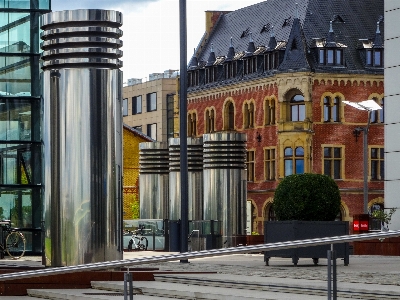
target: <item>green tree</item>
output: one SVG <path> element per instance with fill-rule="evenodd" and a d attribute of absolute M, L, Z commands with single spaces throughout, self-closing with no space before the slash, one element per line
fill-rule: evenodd
<path fill-rule="evenodd" d="M 279 184 L 276 190 L 274 197 L 273 208 L 278 220 L 282 221 L 287 220 L 320 221 L 334 221 L 340 210 L 340 203 L 341 199 L 339 189 L 337 185 L 333 179 L 325 175 L 306 173 L 304 174 L 296 174 L 285 177 Z"/>

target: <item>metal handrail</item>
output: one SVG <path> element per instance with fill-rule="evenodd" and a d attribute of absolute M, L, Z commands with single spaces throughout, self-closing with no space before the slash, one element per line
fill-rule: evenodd
<path fill-rule="evenodd" d="M 63 267 L 55 267 L 46 269 L 2 274 L 0 276 L 0 281 L 2 281 L 52 275 L 105 269 L 152 263 L 200 258 L 252 252 L 287 249 L 341 243 L 377 239 L 381 239 L 400 236 L 400 230 L 398 231 L 392 231 L 371 233 L 339 236 L 320 238 L 309 239 L 292 241 L 246 246 L 224 248 L 220 249 L 206 250 L 191 252 L 144 257 L 122 260 L 84 264 L 80 265 Z"/>

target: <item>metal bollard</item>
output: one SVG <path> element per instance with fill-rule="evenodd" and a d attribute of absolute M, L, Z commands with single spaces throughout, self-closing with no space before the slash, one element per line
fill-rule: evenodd
<path fill-rule="evenodd" d="M 124 275 L 124 300 L 128 300 L 128 294 L 129 296 L 129 300 L 133 300 L 133 290 L 132 275 L 133 274 L 129 273 L 129 266 L 128 269 L 126 273 Z M 129 292 L 128 289 L 128 284 L 129 286 Z"/>
<path fill-rule="evenodd" d="M 336 251 L 333 250 L 333 243 L 331 246 L 331 250 L 328 250 L 327 252 L 328 266 L 327 264 L 328 274 L 327 282 L 328 284 L 328 291 L 327 289 L 328 296 L 328 300 L 337 300 L 337 274 L 336 270 L 337 266 L 336 261 Z"/>

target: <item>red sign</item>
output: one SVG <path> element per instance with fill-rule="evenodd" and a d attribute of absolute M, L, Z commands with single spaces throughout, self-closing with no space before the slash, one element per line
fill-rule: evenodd
<path fill-rule="evenodd" d="M 360 223 L 360 230 L 364 231 L 368 231 L 369 229 L 369 222 L 366 220 L 361 220 Z"/>
<path fill-rule="evenodd" d="M 359 220 L 354 220 L 353 223 L 353 231 L 360 231 Z"/>

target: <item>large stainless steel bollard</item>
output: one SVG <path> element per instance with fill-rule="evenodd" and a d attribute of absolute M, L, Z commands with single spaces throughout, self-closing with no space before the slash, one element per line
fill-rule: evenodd
<path fill-rule="evenodd" d="M 204 147 L 204 220 L 217 220 L 221 222 L 222 245 L 219 246 L 229 247 L 236 246 L 245 233 L 246 217 L 247 184 L 246 175 L 246 134 L 233 132 L 218 132 L 218 133 L 203 134 Z"/>
<path fill-rule="evenodd" d="M 192 138 L 187 138 L 188 168 L 188 220 L 203 220 L 203 142 L 202 138 Z M 169 187 L 169 220 L 181 220 L 181 187 L 180 164 L 180 138 L 169 138 Z"/>
<path fill-rule="evenodd" d="M 63 266 L 122 259 L 122 93 L 122 72 L 118 69 L 123 65 L 119 59 L 123 55 L 119 49 L 122 45 L 121 37 L 122 13 L 115 11 L 89 9 L 52 12 L 42 16 L 42 36 L 43 82 L 44 114 L 43 118 L 44 190 L 45 250 L 46 266 Z"/>
<path fill-rule="evenodd" d="M 168 219 L 168 183 L 169 161 L 168 146 L 166 142 L 147 142 L 139 144 L 140 154 L 140 171 L 139 178 L 140 200 L 140 219 Z"/>

